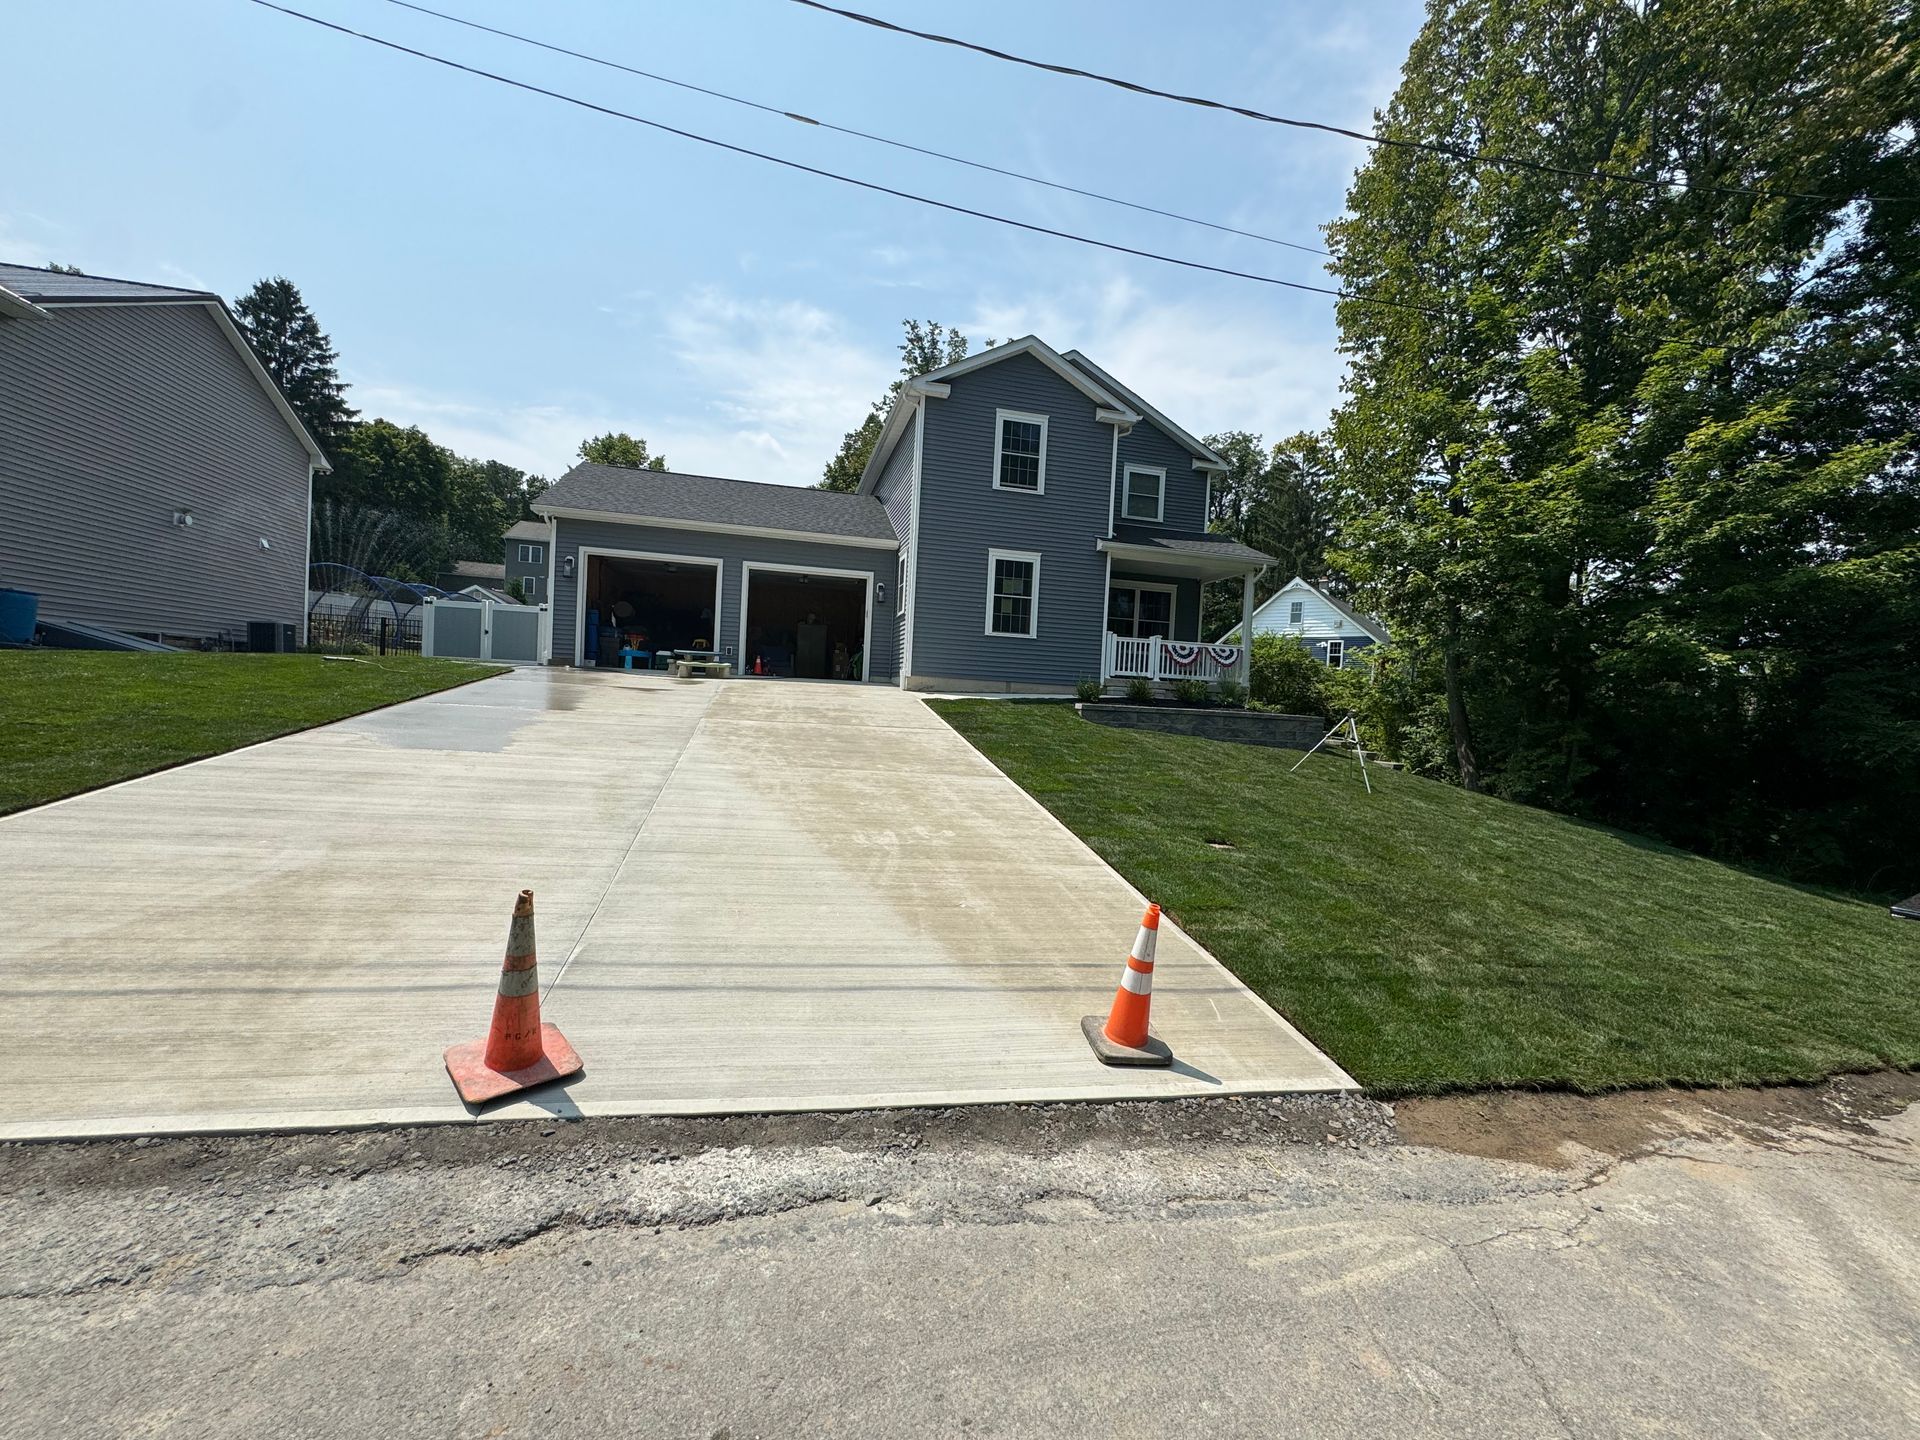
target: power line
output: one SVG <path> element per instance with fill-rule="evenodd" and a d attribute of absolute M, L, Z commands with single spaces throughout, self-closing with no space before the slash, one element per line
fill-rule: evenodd
<path fill-rule="evenodd" d="M 1194 270 L 1310 293 L 1380 305 L 1435 316 L 1442 313 L 1431 308 L 1184 259 L 995 214 L 846 175 L 724 141 L 499 74 L 363 32 L 265 0 L 249 0 L 260 7 L 427 62 L 716 148 L 843 184 L 1026 231 Z"/>
<path fill-rule="evenodd" d="M 1063 183 L 823 120 L 776 106 L 642 69 L 403 0 L 387 0 L 390 4 L 464 27 L 635 76 L 733 103 L 803 124 L 1009 178 L 1317 256 L 1332 258 L 1326 250 Z"/>
<path fill-rule="evenodd" d="M 1693 183 L 1668 175 L 1648 177 L 1619 171 L 1565 167 L 1494 152 L 1377 134 L 1325 123 L 1272 114 L 1238 104 L 1174 92 L 1098 72 L 1038 60 L 950 36 L 917 29 L 817 0 L 792 0 L 797 4 L 885 31 L 974 52 L 1017 65 L 1100 83 L 1147 96 L 1235 114 L 1255 121 L 1337 135 L 1373 146 L 1410 149 L 1472 163 L 1529 170 L 1568 178 L 1613 180 L 1654 188 L 1686 189 L 1751 198 L 1791 199 L 1838 203 L 1847 198 L 1800 191 Z M 1908 202 L 1920 197 L 1867 195 L 1856 198 L 1879 202 Z"/>

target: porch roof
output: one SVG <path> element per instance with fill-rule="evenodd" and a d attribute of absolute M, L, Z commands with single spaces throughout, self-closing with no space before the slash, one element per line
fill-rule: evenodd
<path fill-rule="evenodd" d="M 1099 540 L 1097 547 L 1132 568 L 1204 579 L 1225 578 L 1257 571 L 1274 562 L 1274 557 L 1224 535 L 1205 532 L 1178 532 L 1161 527 L 1118 524 L 1111 538 Z"/>

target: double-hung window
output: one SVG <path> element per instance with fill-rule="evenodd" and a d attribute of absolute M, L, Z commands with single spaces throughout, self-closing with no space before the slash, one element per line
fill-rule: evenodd
<path fill-rule="evenodd" d="M 1303 623 L 1303 601 L 1292 601 L 1289 605 L 1289 611 L 1288 624 L 1300 627 Z"/>
<path fill-rule="evenodd" d="M 1043 493 L 1045 479 L 1048 419 L 1043 415 L 999 409 L 996 413 L 996 453 L 993 485 L 996 489 Z"/>
<path fill-rule="evenodd" d="M 531 603 L 537 603 L 540 597 L 541 576 L 528 576 L 522 578 L 521 582 L 523 593 L 527 601 Z"/>
<path fill-rule="evenodd" d="M 1344 654 L 1344 641 L 1338 638 L 1328 640 L 1326 648 L 1327 663 L 1332 668 L 1338 669 L 1343 668 Z"/>
<path fill-rule="evenodd" d="M 1165 468 L 1134 465 L 1127 465 L 1124 472 L 1122 514 L 1126 520 L 1158 523 L 1163 520 L 1166 479 Z"/>
<path fill-rule="evenodd" d="M 536 544 L 520 544 L 519 549 L 519 563 L 526 564 L 540 564 L 543 558 L 543 546 Z"/>
<path fill-rule="evenodd" d="M 1041 557 L 1038 553 L 997 550 L 988 551 L 988 588 L 985 634 L 1033 639 L 1037 634 L 1038 581 Z"/>

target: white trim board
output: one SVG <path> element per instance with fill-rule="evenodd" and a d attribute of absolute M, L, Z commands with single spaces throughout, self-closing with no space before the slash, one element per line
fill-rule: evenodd
<path fill-rule="evenodd" d="M 871 673 L 871 648 L 874 608 L 874 577 L 872 572 L 743 560 L 742 567 L 738 657 L 740 674 L 747 675 L 747 638 L 751 575 L 756 571 L 861 580 L 865 582 L 862 658 L 862 671 L 857 683 L 867 683 Z"/>
<path fill-rule="evenodd" d="M 542 515 L 581 521 L 648 526 L 654 528 L 720 534 L 727 534 L 874 549 L 898 550 L 898 541 L 891 538 L 851 536 L 654 516 L 618 512 L 542 506 L 536 501 L 533 508 Z"/>
<path fill-rule="evenodd" d="M 628 559 L 690 565 L 711 565 L 714 569 L 714 633 L 711 638 L 718 650 L 719 628 L 723 612 L 724 562 L 721 558 L 654 552 L 632 551 L 603 547 L 581 546 L 576 548 L 576 620 L 573 652 L 575 663 L 585 665 L 585 628 L 587 578 L 592 558 Z"/>
<path fill-rule="evenodd" d="M 1127 461 L 1123 468 L 1120 489 L 1119 517 L 1132 523 L 1163 524 L 1167 487 L 1167 471 L 1165 467 Z M 1129 509 L 1131 477 L 1136 473 L 1145 473 L 1157 477 L 1159 484 L 1157 495 L 1156 513 L 1151 517 L 1132 514 Z"/>
<path fill-rule="evenodd" d="M 992 486 L 994 490 L 1020 494 L 1045 495 L 1049 430 L 1049 415 L 997 407 L 995 412 L 994 451 Z M 1006 423 L 1037 425 L 1040 432 L 1035 487 L 1003 484 L 1001 477 L 1005 455 L 1004 432 Z"/>

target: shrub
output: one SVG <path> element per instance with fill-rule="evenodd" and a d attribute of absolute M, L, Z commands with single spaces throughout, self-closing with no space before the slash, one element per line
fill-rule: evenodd
<path fill-rule="evenodd" d="M 1083 703 L 1093 703 L 1102 697 L 1104 690 L 1103 684 L 1098 680 L 1090 678 L 1083 678 L 1076 682 L 1075 691 L 1078 700 Z"/>
<path fill-rule="evenodd" d="M 1154 690 L 1152 682 L 1144 677 L 1134 677 L 1127 683 L 1126 696 L 1130 702 L 1143 704 L 1152 702 L 1154 698 Z"/>
<path fill-rule="evenodd" d="M 1170 687 L 1175 698 L 1184 705 L 1193 706 L 1205 705 L 1211 698 L 1211 686 L 1205 681 L 1195 678 L 1182 678 L 1172 681 Z"/>
<path fill-rule="evenodd" d="M 1327 678 L 1335 673 L 1297 638 L 1283 635 L 1264 634 L 1255 636 L 1251 658 L 1251 698 L 1266 708 L 1288 713 L 1327 716 L 1330 708 L 1326 692 Z"/>
<path fill-rule="evenodd" d="M 1221 705 L 1234 708 L 1242 707 L 1247 697 L 1246 687 L 1239 681 L 1231 676 L 1223 675 L 1216 683 L 1214 687 L 1215 696 Z"/>

